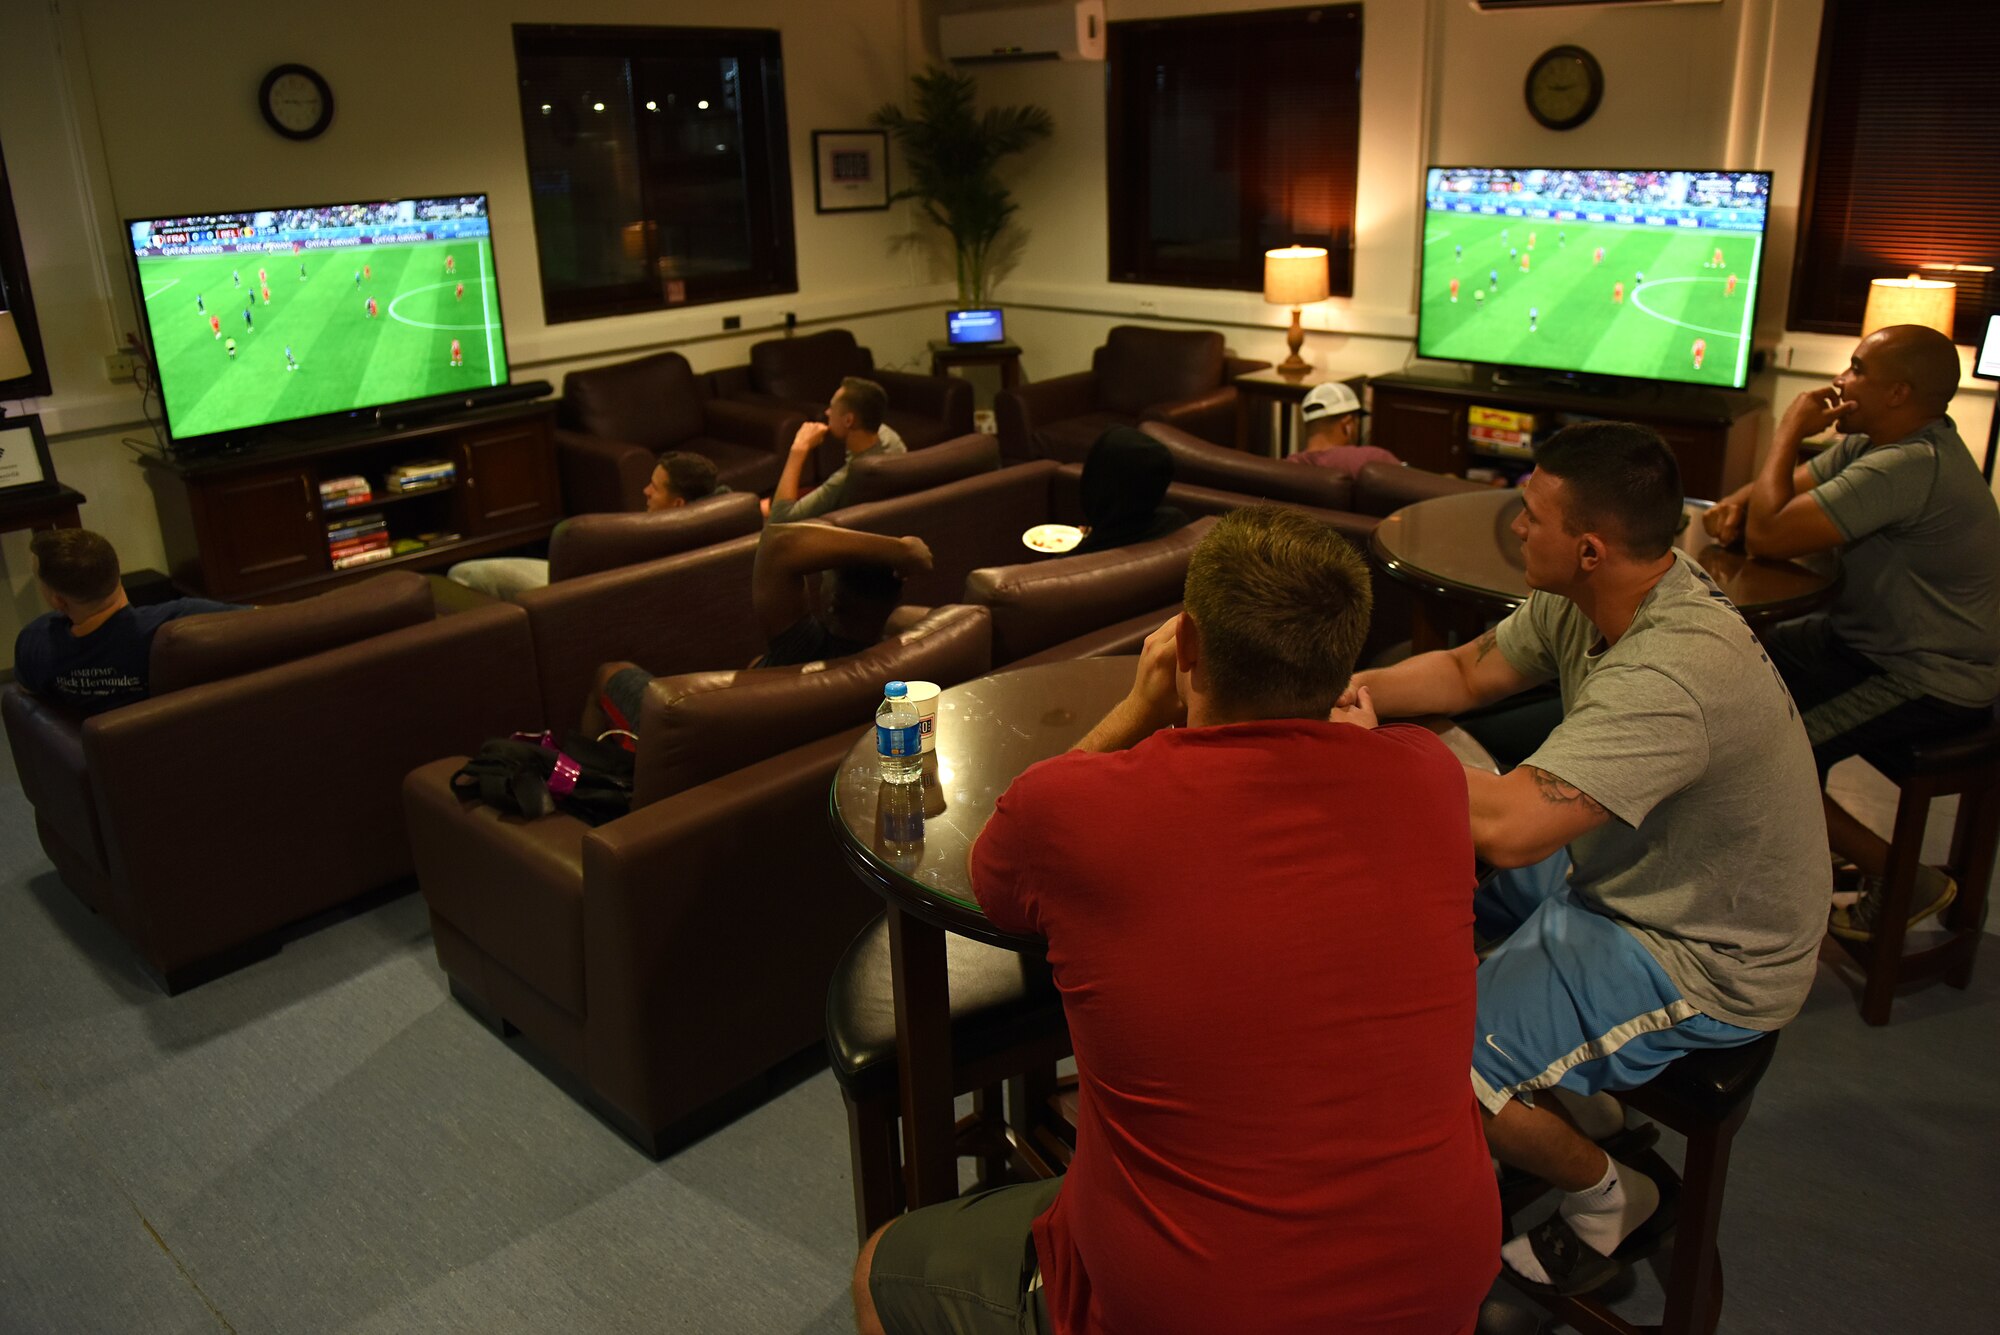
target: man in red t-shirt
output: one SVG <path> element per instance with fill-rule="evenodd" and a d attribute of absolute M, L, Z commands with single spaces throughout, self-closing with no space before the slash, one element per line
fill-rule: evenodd
<path fill-rule="evenodd" d="M 1294 511 L 1264 507 L 1227 515 L 1194 553 L 1183 613 L 1148 638 L 1132 691 L 1071 753 L 1029 768 L 1004 795 L 971 853 L 972 889 L 996 927 L 1044 936 L 1075 1044 L 1081 1093 L 1075 1158 L 1065 1179 L 999 1189 L 903 1216 L 868 1241 L 857 1264 L 855 1298 L 862 1332 L 1218 1332 L 1469 1333 L 1495 1273 L 1499 1220 L 1494 1180 L 1464 1069 L 1474 1029 L 1473 862 L 1462 770 L 1432 733 L 1412 726 L 1371 730 L 1328 719 L 1368 627 L 1367 565 L 1337 534 Z"/>

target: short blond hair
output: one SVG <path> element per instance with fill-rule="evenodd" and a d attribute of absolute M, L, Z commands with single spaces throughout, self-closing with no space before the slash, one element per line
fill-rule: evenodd
<path fill-rule="evenodd" d="M 1195 624 L 1211 692 L 1224 708 L 1261 717 L 1324 718 L 1348 685 L 1371 619 L 1372 587 L 1367 562 L 1337 531 L 1296 511 L 1272 505 L 1241 509 L 1224 516 L 1198 546 L 1191 560 L 1185 586 L 1185 611 Z"/>

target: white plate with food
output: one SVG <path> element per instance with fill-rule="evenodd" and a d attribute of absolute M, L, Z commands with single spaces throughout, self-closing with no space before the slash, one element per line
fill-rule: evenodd
<path fill-rule="evenodd" d="M 1082 529 L 1068 525 L 1048 523 L 1034 526 L 1025 531 L 1022 536 L 1023 543 L 1032 550 L 1047 554 L 1067 553 L 1079 545 L 1085 535 Z"/>

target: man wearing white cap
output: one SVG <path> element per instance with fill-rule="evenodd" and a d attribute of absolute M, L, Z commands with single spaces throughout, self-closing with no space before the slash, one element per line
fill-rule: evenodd
<path fill-rule="evenodd" d="M 1361 420 L 1366 414 L 1352 388 L 1338 381 L 1318 385 L 1306 394 L 1300 409 L 1305 435 L 1302 449 L 1286 461 L 1332 468 L 1353 478 L 1369 463 L 1401 464 L 1401 460 L 1387 449 L 1360 444 Z"/>

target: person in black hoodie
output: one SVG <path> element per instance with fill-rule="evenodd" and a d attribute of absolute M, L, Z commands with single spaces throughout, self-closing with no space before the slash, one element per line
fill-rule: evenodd
<path fill-rule="evenodd" d="M 1162 537 L 1188 524 L 1189 517 L 1179 510 L 1162 504 L 1173 474 L 1172 457 L 1166 447 L 1136 429 L 1120 427 L 1107 430 L 1094 444 L 1084 464 L 1081 482 L 1081 500 L 1086 522 L 1086 535 L 1073 554 L 1101 551 Z"/>

